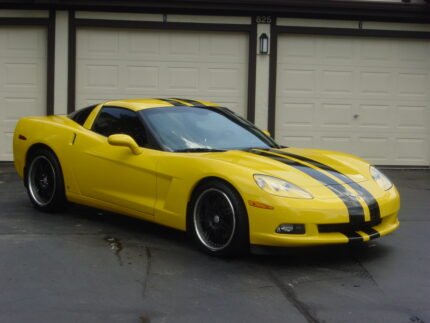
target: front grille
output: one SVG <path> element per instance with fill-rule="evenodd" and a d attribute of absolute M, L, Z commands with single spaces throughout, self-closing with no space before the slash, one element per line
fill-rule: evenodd
<path fill-rule="evenodd" d="M 366 222 L 361 224 L 353 225 L 349 223 L 344 223 L 324 224 L 318 224 L 318 230 L 320 233 L 341 232 L 357 231 L 364 230 L 368 229 L 381 223 L 381 219 L 377 220 L 371 221 L 370 222 Z"/>

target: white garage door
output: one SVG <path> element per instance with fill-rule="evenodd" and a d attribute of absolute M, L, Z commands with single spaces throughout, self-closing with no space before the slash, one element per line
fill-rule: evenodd
<path fill-rule="evenodd" d="M 46 115 L 46 30 L 42 27 L 8 27 L 0 26 L 0 161 L 12 160 L 12 141 L 14 128 L 18 119 L 23 116 L 32 115 Z"/>
<path fill-rule="evenodd" d="M 77 66 L 76 87 L 77 91 L 76 106 L 80 107 L 111 99 L 142 97 L 178 97 L 211 100 L 229 107 L 242 115 L 245 115 L 247 84 L 248 58 L 248 36 L 244 33 L 238 33 L 187 31 L 173 31 L 96 28 L 81 28 L 77 34 Z"/>
<path fill-rule="evenodd" d="M 429 165 L 430 153 L 430 41 L 420 40 L 370 38 L 354 37 L 302 35 L 281 35 L 279 38 L 275 133 L 278 141 L 286 145 L 312 147 L 345 151 L 356 154 L 376 164 L 383 165 Z"/>

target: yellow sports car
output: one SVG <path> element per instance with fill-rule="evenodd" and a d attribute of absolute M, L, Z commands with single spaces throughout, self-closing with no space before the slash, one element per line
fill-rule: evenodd
<path fill-rule="evenodd" d="M 112 101 L 88 107 L 66 116 L 27 117 L 19 120 L 14 135 L 14 161 L 17 172 L 23 179 L 31 201 L 36 208 L 43 211 L 58 211 L 70 201 L 147 220 L 188 232 L 202 249 L 211 255 L 229 255 L 247 250 L 250 245 L 275 246 L 304 246 L 364 242 L 393 232 L 399 225 L 397 216 L 400 205 L 399 193 L 388 178 L 376 168 L 364 161 L 348 154 L 323 150 L 282 147 L 264 132 L 226 108 L 207 102 L 184 99 L 136 99 Z"/>

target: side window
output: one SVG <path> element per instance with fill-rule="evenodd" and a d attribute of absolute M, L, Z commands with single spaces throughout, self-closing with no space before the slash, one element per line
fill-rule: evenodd
<path fill-rule="evenodd" d="M 115 107 L 108 107 L 106 106 L 102 108 L 93 124 L 92 129 L 95 132 L 107 137 L 113 134 L 126 134 L 132 137 L 138 145 L 143 147 L 147 145 L 147 140 L 145 130 L 136 113 L 127 109 Z"/>
<path fill-rule="evenodd" d="M 74 112 L 68 115 L 69 118 L 73 120 L 77 123 L 83 126 L 85 122 L 89 115 L 97 105 L 92 105 Z"/>

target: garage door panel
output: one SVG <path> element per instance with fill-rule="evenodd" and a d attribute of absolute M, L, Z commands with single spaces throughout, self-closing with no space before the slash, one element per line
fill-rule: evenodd
<path fill-rule="evenodd" d="M 428 60 L 430 53 L 430 44 L 425 42 L 420 42 L 405 40 L 406 44 L 405 46 L 399 46 L 397 47 L 399 62 L 400 66 L 404 66 L 411 67 L 411 66 L 418 67 L 422 66 L 427 68 Z"/>
<path fill-rule="evenodd" d="M 143 66 L 133 65 L 131 66 L 126 66 L 126 78 L 125 82 L 127 90 L 135 92 L 136 91 L 149 91 L 157 89 L 159 85 L 159 79 L 158 77 L 160 72 L 158 66 Z"/>
<path fill-rule="evenodd" d="M 182 57 L 183 56 L 200 56 L 200 36 L 193 33 L 182 33 L 180 34 L 167 34 L 167 39 L 168 55 L 173 57 L 178 56 Z"/>
<path fill-rule="evenodd" d="M 101 28 L 81 28 L 77 34 L 77 74 L 76 78 L 77 98 L 77 106 L 81 107 L 99 97 L 102 101 L 127 97 L 163 97 L 174 96 L 213 100 L 220 99 L 224 101 L 233 102 L 237 113 L 245 115 L 248 61 L 248 38 L 246 33 L 238 33 L 187 31 L 146 30 Z M 97 46 L 90 40 L 100 33 L 102 37 Z M 100 48 L 106 49 L 109 53 L 99 56 Z M 109 47 L 107 43 L 115 44 Z"/>
<path fill-rule="evenodd" d="M 98 88 L 108 90 L 114 90 L 119 89 L 119 66 L 115 65 L 97 65 L 88 64 L 86 67 L 85 77 L 86 81 L 86 87 L 91 88 Z"/>
<path fill-rule="evenodd" d="M 284 113 L 283 118 L 279 118 L 280 121 L 285 120 L 278 125 L 281 127 L 290 128 L 305 129 L 313 127 L 314 109 L 314 104 L 310 103 L 296 102 L 289 103 L 284 103 L 283 108 Z"/>
<path fill-rule="evenodd" d="M 297 96 L 301 97 L 304 95 L 311 95 L 315 92 L 316 78 L 316 71 L 311 70 L 307 69 L 302 69 L 299 68 L 295 69 L 286 69 L 280 70 L 279 74 L 280 78 L 279 77 L 280 82 L 279 87 L 283 94 L 288 97 Z"/>
<path fill-rule="evenodd" d="M 27 63 L 7 63 L 3 66 L 5 66 L 5 83 L 6 87 L 14 87 L 25 88 L 38 86 L 37 85 L 38 68 L 37 64 Z"/>
<path fill-rule="evenodd" d="M 342 130 L 350 126 L 351 118 L 354 113 L 353 109 L 353 105 L 349 104 L 322 103 L 321 102 L 320 108 L 316 110 L 321 113 L 317 113 L 318 118 L 321 126 L 324 130 L 324 127 L 331 129 L 334 128 L 341 128 Z"/>
<path fill-rule="evenodd" d="M 2 36 L 0 39 L 2 45 L 0 51 L 2 57 L 19 58 L 28 58 L 28 57 L 45 59 L 46 55 L 46 40 L 45 42 L 46 35 L 44 31 L 39 28 L 18 27 L 10 28 L 0 27 Z"/>
<path fill-rule="evenodd" d="M 320 86 L 321 84 L 321 91 L 323 96 L 334 96 L 332 95 L 341 96 L 352 96 L 355 87 L 354 84 L 354 72 L 351 70 L 344 70 L 333 69 L 322 71 Z"/>
<path fill-rule="evenodd" d="M 239 39 L 237 37 L 226 34 L 212 34 L 207 38 L 209 43 L 208 50 L 209 50 L 208 55 L 217 59 L 222 59 L 226 62 L 239 63 L 243 63 L 243 48 L 246 48 L 248 44 L 247 39 L 243 37 Z"/>
<path fill-rule="evenodd" d="M 217 33 L 200 35 L 199 32 L 188 32 L 174 33 L 167 31 L 158 31 L 144 32 L 137 30 L 117 30 L 108 28 L 106 29 L 85 29 L 78 32 L 77 45 L 80 49 L 77 54 L 77 58 L 87 58 L 98 59 L 102 58 L 141 59 L 143 54 L 145 59 L 156 58 L 166 61 L 177 61 L 179 56 L 183 60 L 193 62 L 201 60 L 206 61 L 212 57 L 215 63 L 221 61 L 232 63 L 242 63 L 244 58 L 244 53 L 243 49 L 247 46 L 248 42 L 246 37 L 238 38 L 236 34 Z M 156 57 L 162 52 L 163 57 Z"/>
<path fill-rule="evenodd" d="M 426 40 L 389 39 L 341 36 L 281 35 L 279 41 L 276 106 L 275 135 L 279 142 L 285 145 L 298 145 L 346 151 L 360 156 L 376 164 L 397 165 L 430 165 L 429 147 L 430 143 L 430 55 L 427 55 L 430 42 Z M 315 50 L 310 54 L 298 57 L 303 50 Z M 305 109 L 306 104 L 314 109 Z M 299 48 L 293 48 L 297 43 Z M 309 65 L 303 64 L 307 60 Z"/>
<path fill-rule="evenodd" d="M 395 93 L 392 92 L 393 86 L 393 76 L 391 72 L 387 71 L 373 71 L 370 70 L 366 71 L 362 71 L 360 74 L 360 96 L 363 97 L 382 98 L 386 98 Z"/>
<path fill-rule="evenodd" d="M 283 54 L 278 56 L 278 62 L 282 64 L 288 62 L 294 64 L 302 64 L 304 65 L 315 64 L 317 55 L 316 54 L 316 40 L 312 40 L 304 39 L 303 37 L 291 35 L 288 42 L 278 42 L 278 51 Z"/>
<path fill-rule="evenodd" d="M 0 91 L 6 91 L 10 93 L 18 92 L 23 94 L 28 93 L 39 93 L 46 87 L 45 83 L 46 77 L 46 63 L 44 60 L 34 59 L 8 59 L 4 60 L 1 77 L 2 79 L 1 86 L 4 87 Z"/>
<path fill-rule="evenodd" d="M 31 115 L 44 115 L 46 111 L 46 30 L 42 27 L 2 27 L 0 29 L 0 141 L 0 160 L 12 160 L 12 141 L 13 133 L 17 120 L 21 117 Z"/>
<path fill-rule="evenodd" d="M 416 71 L 418 72 L 407 72 L 399 73 L 397 78 L 397 82 L 398 96 L 401 98 L 405 98 L 417 100 L 421 100 L 426 98 L 428 94 L 427 91 L 428 73 L 423 73 Z"/>
<path fill-rule="evenodd" d="M 152 56 L 160 54 L 160 38 L 157 34 L 142 33 L 138 31 L 129 31 L 129 36 L 126 42 L 127 53 L 131 58 L 136 57 L 134 58 L 142 57 L 139 55 Z"/>
<path fill-rule="evenodd" d="M 357 144 L 360 150 L 359 151 L 364 158 L 378 163 L 385 164 L 387 159 L 392 153 L 392 143 L 390 139 L 386 137 L 367 136 L 365 137 L 358 137 Z"/>
<path fill-rule="evenodd" d="M 392 119 L 393 113 L 395 112 L 393 107 L 388 105 L 379 105 L 373 104 L 371 105 L 365 104 L 359 106 L 357 117 L 358 126 L 364 131 L 373 130 L 381 130 L 385 132 L 394 126 L 394 123 Z"/>
<path fill-rule="evenodd" d="M 245 72 L 245 68 L 217 68 L 211 67 L 207 69 L 208 87 L 208 91 L 212 92 L 216 92 L 221 91 L 222 93 L 227 95 L 229 93 L 233 94 L 238 95 L 244 91 L 244 86 L 246 83 Z"/>
<path fill-rule="evenodd" d="M 114 58 L 119 56 L 120 50 L 119 37 L 119 33 L 111 29 L 106 30 L 99 30 L 96 32 L 90 30 L 86 33 L 79 34 L 79 36 L 77 39 L 77 47 L 85 50 L 81 51 L 77 51 L 77 57 L 78 59 L 82 57 L 98 59 L 103 58 Z M 80 53 L 85 54 L 80 56 Z"/>
<path fill-rule="evenodd" d="M 168 90 L 174 90 L 185 91 L 189 92 L 190 90 L 194 92 L 198 90 L 199 86 L 200 73 L 200 69 L 197 67 L 193 67 L 190 66 L 186 67 L 168 67 Z"/>
<path fill-rule="evenodd" d="M 323 58 L 323 65 L 345 65 L 349 66 L 353 64 L 356 58 L 354 42 L 355 44 L 355 40 L 351 39 L 339 38 L 326 38 L 322 41 L 318 41 L 318 45 L 317 50 L 319 51 L 318 55 Z"/>
<path fill-rule="evenodd" d="M 2 101 L 2 106 L 4 109 L 4 119 L 6 123 L 11 120 L 16 121 L 22 117 L 31 115 L 35 115 L 34 107 L 40 106 L 44 104 L 44 100 L 38 97 L 33 97 L 23 95 L 18 97 L 5 97 Z"/>
<path fill-rule="evenodd" d="M 394 63 L 394 59 L 392 55 L 394 43 L 391 39 L 373 38 L 366 38 L 364 42 L 360 40 L 359 50 L 359 54 L 361 65 L 368 66 L 392 66 Z"/>
<path fill-rule="evenodd" d="M 399 137 L 395 139 L 395 147 L 396 147 L 394 155 L 396 160 L 400 163 L 406 164 L 410 163 L 417 164 L 423 163 L 427 160 L 423 157 L 423 152 L 428 154 L 428 143 L 425 138 L 403 138 Z"/>
<path fill-rule="evenodd" d="M 314 139 L 314 138 L 315 137 L 304 134 L 302 135 L 298 134 L 294 136 L 289 136 L 287 135 L 282 138 L 283 141 L 288 142 L 288 146 L 295 147 L 311 147 L 315 146 Z"/>
<path fill-rule="evenodd" d="M 322 146 L 326 149 L 331 150 L 339 150 L 345 152 L 349 152 L 351 148 L 350 147 L 354 144 L 354 140 L 351 136 L 345 137 L 339 136 L 335 136 L 331 135 L 333 136 L 321 136 L 319 142 L 318 140 L 316 146 Z"/>
<path fill-rule="evenodd" d="M 399 131 L 412 131 L 425 134 L 426 128 L 430 120 L 430 105 L 426 106 L 398 106 L 397 119 L 397 127 Z"/>

